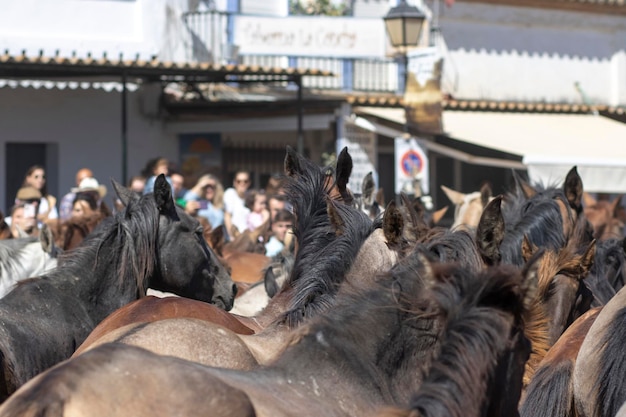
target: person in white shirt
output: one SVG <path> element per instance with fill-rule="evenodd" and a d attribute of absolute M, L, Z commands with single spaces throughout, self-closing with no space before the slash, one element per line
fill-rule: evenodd
<path fill-rule="evenodd" d="M 250 174 L 246 171 L 237 171 L 234 177 L 233 187 L 228 188 L 224 193 L 224 206 L 225 210 L 224 217 L 224 225 L 230 240 L 235 237 L 238 233 L 243 233 L 247 228 L 247 219 L 250 211 L 245 205 L 245 194 L 250 186 Z"/>

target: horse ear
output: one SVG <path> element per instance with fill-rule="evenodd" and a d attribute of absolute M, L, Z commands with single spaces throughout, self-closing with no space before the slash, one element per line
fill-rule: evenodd
<path fill-rule="evenodd" d="M 499 247 L 504 237 L 505 229 L 504 220 L 501 211 L 502 196 L 501 195 L 494 198 L 484 209 L 478 224 L 476 232 L 476 238 L 479 250 L 484 259 L 488 264 L 493 265 L 498 264 L 501 259 L 501 255 Z"/>
<path fill-rule="evenodd" d="M 540 249 L 527 261 L 522 271 L 523 281 L 522 287 L 523 293 L 523 302 L 524 310 L 527 311 L 531 309 L 537 297 L 538 282 L 539 278 L 538 276 L 540 263 L 539 261 L 545 253 L 545 249 Z"/>
<path fill-rule="evenodd" d="M 111 182 L 114 190 L 119 199 L 122 203 L 125 208 L 129 203 L 138 201 L 141 198 L 138 194 L 118 183 L 115 179 L 111 178 Z"/>
<path fill-rule="evenodd" d="M 444 207 L 434 212 L 432 216 L 432 221 L 434 225 L 438 224 L 445 215 L 446 213 L 449 208 L 449 206 L 444 206 Z"/>
<path fill-rule="evenodd" d="M 588 273 L 592 266 L 595 258 L 596 248 L 596 240 L 594 239 L 589 245 L 581 258 L 580 263 L 580 274 L 581 278 L 585 277 Z"/>
<path fill-rule="evenodd" d="M 612 217 L 616 217 L 618 213 L 618 209 L 620 206 L 621 201 L 621 197 L 617 196 L 613 201 L 611 201 L 610 206 L 611 214 L 614 216 Z"/>
<path fill-rule="evenodd" d="M 394 246 L 400 244 L 404 226 L 404 219 L 401 212 L 396 205 L 395 201 L 391 201 L 383 214 L 383 232 L 388 244 Z"/>
<path fill-rule="evenodd" d="M 212 229 L 209 235 L 209 245 L 215 253 L 219 255 L 219 256 L 223 256 L 223 250 L 225 242 L 224 235 L 224 227 L 225 226 L 221 225 L 213 229 Z"/>
<path fill-rule="evenodd" d="M 385 207 L 385 203 L 384 190 L 381 188 L 380 187 L 377 191 L 375 198 L 375 200 L 378 204 L 381 207 Z"/>
<path fill-rule="evenodd" d="M 448 198 L 453 204 L 458 205 L 463 203 L 464 201 L 465 194 L 462 193 L 451 189 L 443 185 L 439 186 L 444 192 Z"/>
<path fill-rule="evenodd" d="M 39 234 L 39 240 L 41 244 L 42 248 L 46 253 L 51 254 L 55 248 L 54 236 L 51 229 L 44 223 L 42 227 Z"/>
<path fill-rule="evenodd" d="M 533 187 L 526 181 L 514 170 L 512 170 L 512 173 L 515 185 L 518 190 L 521 191 L 524 196 L 528 199 L 534 196 L 538 191 Z"/>
<path fill-rule="evenodd" d="M 485 182 L 481 187 L 480 189 L 481 201 L 483 207 L 484 207 L 488 204 L 492 197 L 492 190 L 491 185 L 487 182 Z"/>
<path fill-rule="evenodd" d="M 335 182 L 340 193 L 345 203 L 351 204 L 352 198 L 350 194 L 347 189 L 347 185 L 353 168 L 353 162 L 351 157 L 348 152 L 348 148 L 344 147 L 337 158 Z"/>
<path fill-rule="evenodd" d="M 302 172 L 302 169 L 300 161 L 299 156 L 295 150 L 291 146 L 287 146 L 286 150 L 286 154 L 284 162 L 284 171 L 287 176 L 293 177 Z"/>
<path fill-rule="evenodd" d="M 364 204 L 368 206 L 373 205 L 376 196 L 374 192 L 375 186 L 373 177 L 373 173 L 370 171 L 364 178 L 362 184 L 362 188 L 361 193 L 363 197 Z"/>
<path fill-rule="evenodd" d="M 577 171 L 577 167 L 575 165 L 568 173 L 565 180 L 563 187 L 566 197 L 571 207 L 578 211 L 583 208 L 581 204 L 583 191 L 583 185 L 582 180 Z"/>
<path fill-rule="evenodd" d="M 159 212 L 163 214 L 174 214 L 176 211 L 174 201 L 172 195 L 172 191 L 170 186 L 166 179 L 164 174 L 160 174 L 155 180 L 154 189 L 154 196 Z"/>
<path fill-rule="evenodd" d="M 583 192 L 582 199 L 585 208 L 586 207 L 591 207 L 596 205 L 597 203 L 597 201 L 592 195 L 587 192 Z"/>
<path fill-rule="evenodd" d="M 327 199 L 327 211 L 331 225 L 333 226 L 336 235 L 339 236 L 344 233 L 345 226 L 345 222 L 341 217 L 334 203 L 331 199 Z"/>
<path fill-rule="evenodd" d="M 273 298 L 279 290 L 276 278 L 271 264 L 266 270 L 264 277 L 264 286 L 267 294 L 269 298 Z"/>

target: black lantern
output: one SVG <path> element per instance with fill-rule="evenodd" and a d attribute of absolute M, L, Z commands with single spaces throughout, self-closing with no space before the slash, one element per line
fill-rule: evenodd
<path fill-rule="evenodd" d="M 426 18 L 425 14 L 421 12 L 418 8 L 407 4 L 406 0 L 401 0 L 399 5 L 390 9 L 384 18 L 386 29 L 392 45 L 397 48 L 401 47 L 406 48 L 412 46 L 417 46 L 421 33 L 423 24 Z"/>

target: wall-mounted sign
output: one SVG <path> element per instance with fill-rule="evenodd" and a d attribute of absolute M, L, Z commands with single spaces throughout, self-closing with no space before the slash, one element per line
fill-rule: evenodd
<path fill-rule="evenodd" d="M 420 146 L 415 138 L 396 138 L 394 143 L 395 161 L 395 174 L 396 179 L 395 190 L 396 195 L 402 192 L 411 195 L 427 195 L 429 192 L 429 172 L 428 159 L 426 154 Z"/>
<path fill-rule="evenodd" d="M 238 45 L 240 54 L 259 55 L 316 56 L 347 58 L 364 57 L 384 57 L 386 41 L 383 19 L 368 19 L 333 17 L 296 17 L 292 16 L 288 18 L 274 17 L 242 16 L 235 16 L 234 44 Z"/>

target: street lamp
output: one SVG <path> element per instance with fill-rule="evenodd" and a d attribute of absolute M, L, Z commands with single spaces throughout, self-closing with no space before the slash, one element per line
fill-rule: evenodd
<path fill-rule="evenodd" d="M 404 90 L 406 87 L 408 65 L 407 48 L 413 46 L 417 46 L 422 31 L 422 27 L 427 16 L 416 7 L 407 4 L 406 0 L 401 0 L 399 5 L 390 9 L 388 13 L 384 16 L 385 26 L 391 42 L 392 46 L 401 50 L 403 70 Z"/>

